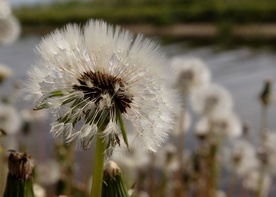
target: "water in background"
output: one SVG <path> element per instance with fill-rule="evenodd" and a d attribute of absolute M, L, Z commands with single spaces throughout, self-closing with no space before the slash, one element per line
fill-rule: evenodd
<path fill-rule="evenodd" d="M 216 46 L 206 46 L 194 47 L 192 48 L 183 44 L 172 44 L 164 46 L 163 47 L 168 56 L 173 57 L 197 57 L 202 59 L 208 66 L 211 70 L 213 81 L 222 85 L 231 92 L 235 105 L 235 109 L 242 121 L 249 121 L 252 125 L 253 133 L 257 135 L 259 130 L 261 111 L 258 98 L 259 93 L 262 88 L 264 80 L 269 77 L 273 79 L 276 75 L 276 56 L 274 51 L 267 49 L 253 49 L 245 47 L 241 47 L 235 49 L 217 50 Z M 41 38 L 32 36 L 21 39 L 9 46 L 0 46 L 0 57 L 1 63 L 8 65 L 15 71 L 15 77 L 18 79 L 24 79 L 26 76 L 26 71 L 35 63 L 36 55 L 34 50 L 36 45 L 40 42 Z M 274 101 L 269 112 L 269 128 L 276 130 L 276 123 L 272 117 L 276 117 L 276 104 Z M 274 95 L 276 92 L 276 85 L 274 85 Z"/>
<path fill-rule="evenodd" d="M 217 46 L 208 46 L 190 47 L 184 43 L 179 44 L 170 44 L 162 47 L 169 57 L 194 57 L 201 58 L 207 64 L 211 71 L 212 75 L 212 81 L 221 85 L 230 91 L 233 97 L 236 112 L 242 121 L 249 121 L 251 124 L 251 139 L 256 142 L 258 141 L 261 120 L 261 109 L 258 98 L 259 93 L 262 88 L 264 80 L 269 77 L 273 79 L 276 75 L 276 57 L 275 52 L 267 49 L 254 49 L 243 47 L 233 49 L 217 50 Z M 18 41 L 8 46 L 0 46 L 0 62 L 7 65 L 14 70 L 15 74 L 13 78 L 6 83 L 6 90 L 10 86 L 15 79 L 25 81 L 27 71 L 36 61 L 35 46 L 40 42 L 41 38 L 34 36 L 19 39 Z M 38 125 L 37 124 L 31 137 L 26 139 L 28 144 L 27 148 L 27 152 L 33 156 L 36 160 L 44 160 L 50 157 L 52 153 L 54 141 L 53 137 L 49 133 L 50 126 L 48 121 Z M 269 110 L 269 128 L 276 132 L 276 121 L 274 120 L 276 116 L 276 102 L 274 102 Z M 77 159 L 82 161 L 82 165 L 90 165 L 92 147 L 89 151 L 79 151 L 77 155 Z M 191 148 L 195 146 L 195 139 L 191 130 L 187 136 L 185 146 Z M 28 108 L 32 108 L 34 103 L 28 103 L 23 100 L 23 95 L 18 100 L 18 105 L 19 109 Z M 81 173 L 78 178 L 86 180 L 90 178 L 82 176 L 89 176 L 90 172 L 85 174 Z M 77 166 L 78 169 L 89 169 L 82 166 Z M 274 84 L 273 91 L 275 96 L 276 88 Z M 193 123 L 196 123 L 194 118 Z M 3 93 L 9 93 L 4 91 Z"/>

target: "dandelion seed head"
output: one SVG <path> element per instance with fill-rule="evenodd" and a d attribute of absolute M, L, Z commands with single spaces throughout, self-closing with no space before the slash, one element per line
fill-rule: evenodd
<path fill-rule="evenodd" d="M 262 146 L 259 147 L 256 152 L 257 159 L 260 166 L 265 166 L 267 170 L 271 173 L 275 174 L 276 170 L 275 165 L 276 167 L 276 148 L 275 144 L 276 134 L 273 132 L 270 131 L 266 133 Z"/>
<path fill-rule="evenodd" d="M 206 117 L 202 117 L 198 122 L 196 126 L 196 135 L 202 134 L 206 133 L 208 135 L 211 133 L 225 137 L 233 138 L 238 137 L 242 134 L 242 131 L 241 124 L 237 116 L 233 113 L 226 113 L 218 116 Z"/>
<path fill-rule="evenodd" d="M 18 132 L 21 126 L 22 121 L 19 115 L 19 112 L 12 106 L 7 104 L 1 103 L 0 104 L 0 129 L 4 130 L 9 136 Z"/>
<path fill-rule="evenodd" d="M 0 64 L 0 83 L 4 80 L 12 76 L 13 75 L 13 71 L 7 66 L 2 64 Z"/>
<path fill-rule="evenodd" d="M 174 145 L 170 143 L 169 143 L 162 147 L 157 157 L 156 158 L 156 167 L 166 172 L 169 176 L 176 172 L 179 168 L 179 161 L 177 153 L 177 147 Z"/>
<path fill-rule="evenodd" d="M 37 48 L 39 59 L 37 63 L 28 73 L 29 79 L 26 83 L 27 98 L 36 100 L 36 109 L 50 108 L 55 115 L 55 119 L 52 125 L 51 133 L 56 137 L 62 137 L 70 141 L 79 139 L 83 147 L 89 146 L 94 136 L 99 134 L 113 145 L 115 136 L 122 133 L 118 123 L 119 115 L 132 126 L 130 130 L 136 133 L 137 138 L 149 151 L 156 151 L 167 135 L 167 131 L 172 128 L 176 106 L 176 93 L 165 84 L 164 74 L 157 72 L 155 67 L 167 65 L 167 60 L 157 45 L 141 35 L 134 36 L 129 32 L 118 27 L 114 27 L 100 20 L 91 20 L 82 29 L 77 25 L 67 25 L 64 29 L 55 31 L 44 38 Z M 75 125 L 79 124 L 80 128 Z"/>
<path fill-rule="evenodd" d="M 262 174 L 261 173 L 259 170 L 252 170 L 247 174 L 243 180 L 242 184 L 244 188 L 254 192 L 258 191 L 259 186 L 260 182 L 260 176 L 262 176 L 262 191 L 261 196 L 268 196 L 272 182 L 271 176 L 270 175 L 266 173 Z"/>
<path fill-rule="evenodd" d="M 11 9 L 10 5 L 9 0 L 0 0 L 0 19 L 3 18 L 4 18 L 11 14 Z"/>
<path fill-rule="evenodd" d="M 237 137 L 241 136 L 242 132 L 242 127 L 239 119 L 236 114 L 232 113 L 234 112 L 230 112 L 228 113 L 224 113 L 219 116 L 214 116 L 209 119 L 210 121 L 211 127 L 215 130 L 213 131 L 217 133 L 221 133 L 225 136 L 230 137 Z"/>
<path fill-rule="evenodd" d="M 13 42 L 19 37 L 21 30 L 18 20 L 12 15 L 9 15 L 4 18 L 0 18 L 0 44 L 8 44 Z"/>
<path fill-rule="evenodd" d="M 211 84 L 209 85 L 204 87 L 195 92 L 191 95 L 191 101 L 192 107 L 194 111 L 200 114 L 209 116 L 222 114 L 222 113 L 231 111 L 231 110 L 233 106 L 232 98 L 230 94 L 226 89 L 219 85 L 215 84 Z"/>
<path fill-rule="evenodd" d="M 223 162 L 228 169 L 240 176 L 244 176 L 251 171 L 255 169 L 258 165 L 257 157 L 256 156 L 256 152 L 252 144 L 244 140 L 237 140 L 237 139 L 232 141 L 231 146 L 230 148 L 224 150 L 223 158 Z"/>
<path fill-rule="evenodd" d="M 172 65 L 176 76 L 176 80 L 175 84 L 182 93 L 182 94 L 187 95 L 192 91 L 202 87 L 209 83 L 211 76 L 210 72 L 207 67 L 200 59 L 194 58 L 181 58 L 177 57 L 172 59 Z"/>

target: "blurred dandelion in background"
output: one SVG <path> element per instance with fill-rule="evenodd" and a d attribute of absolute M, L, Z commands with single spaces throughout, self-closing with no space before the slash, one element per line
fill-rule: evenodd
<path fill-rule="evenodd" d="M 13 71 L 7 66 L 2 64 L 0 64 L 0 84 L 6 79 L 12 76 L 13 75 Z"/>
<path fill-rule="evenodd" d="M 180 90 L 183 95 L 187 95 L 196 90 L 207 85 L 211 79 L 211 75 L 209 70 L 205 64 L 204 63 L 204 62 L 197 58 L 181 58 L 177 57 L 179 58 L 173 58 L 172 61 L 172 69 L 173 69 L 176 76 L 175 77 L 175 86 Z"/>
<path fill-rule="evenodd" d="M 5 131 L 9 136 L 18 132 L 21 126 L 22 121 L 18 111 L 17 110 L 14 106 L 1 103 L 0 104 L 0 125 L 1 129 Z"/>
<path fill-rule="evenodd" d="M 231 111 L 233 106 L 232 98 L 230 94 L 226 89 L 221 86 L 217 84 L 210 84 L 205 87 L 195 92 L 191 95 L 191 105 L 194 111 L 202 115 L 211 116 L 216 114 L 220 114 L 226 112 Z"/>
<path fill-rule="evenodd" d="M 8 44 L 14 42 L 20 35 L 21 29 L 20 24 L 16 17 L 14 17 L 11 11 L 10 5 L 8 0 L 1 0 L 0 3 L 0 44 Z"/>
<path fill-rule="evenodd" d="M 12 11 L 11 13 L 11 8 L 9 0 L 1 0 L 0 3 L 0 18 L 4 18 L 10 15 L 11 15 Z"/>

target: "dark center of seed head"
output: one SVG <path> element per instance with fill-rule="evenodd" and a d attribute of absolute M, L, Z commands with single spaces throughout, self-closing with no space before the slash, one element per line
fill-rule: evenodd
<path fill-rule="evenodd" d="M 103 94 L 104 95 L 108 94 L 110 96 L 111 100 L 111 106 L 117 107 L 120 111 L 122 113 L 126 112 L 126 108 L 130 108 L 130 103 L 132 102 L 132 98 L 130 95 L 126 94 L 125 84 L 123 83 L 122 79 L 105 73 L 99 72 L 94 72 L 90 71 L 90 72 L 83 73 L 79 79 L 78 80 L 80 84 L 81 85 L 74 85 L 73 88 L 75 90 L 82 91 L 84 94 L 84 98 L 86 99 L 93 100 L 97 106 L 103 98 Z"/>

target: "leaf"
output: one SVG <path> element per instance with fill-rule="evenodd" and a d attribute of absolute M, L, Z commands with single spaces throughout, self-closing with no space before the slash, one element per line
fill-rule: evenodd
<path fill-rule="evenodd" d="M 117 116 L 120 126 L 123 138 L 124 141 L 129 151 L 129 147 L 128 140 L 126 130 L 124 122 L 122 118 L 122 116 L 119 109 L 115 110 L 118 112 L 117 115 Z"/>

